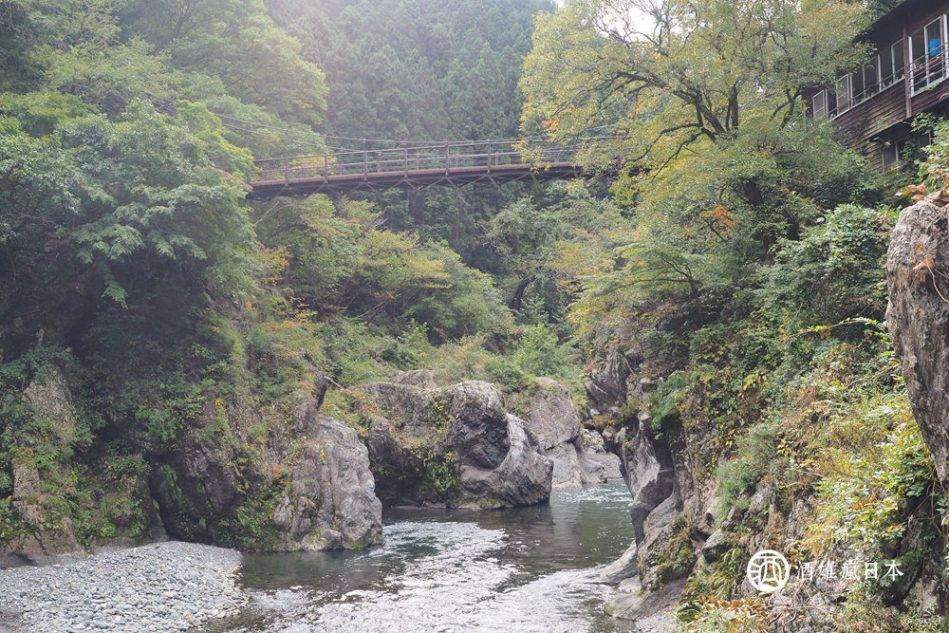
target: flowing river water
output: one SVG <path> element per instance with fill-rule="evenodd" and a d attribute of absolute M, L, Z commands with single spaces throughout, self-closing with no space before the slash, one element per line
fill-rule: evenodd
<path fill-rule="evenodd" d="M 385 512 L 385 544 L 364 552 L 244 555 L 241 584 L 252 597 L 240 616 L 217 624 L 214 631 L 353 632 L 405 632 L 508 631 L 549 633 L 573 631 L 610 632 L 616 629 L 602 607 L 611 589 L 596 581 L 598 567 L 617 558 L 634 538 L 628 515 L 629 494 L 623 483 L 613 483 L 577 490 L 553 492 L 549 505 L 497 511 L 395 509 Z"/>

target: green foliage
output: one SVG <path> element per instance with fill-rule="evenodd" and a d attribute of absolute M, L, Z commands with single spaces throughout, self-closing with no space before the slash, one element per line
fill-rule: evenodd
<path fill-rule="evenodd" d="M 620 173 L 612 188 L 615 199 L 632 208 L 627 225 L 607 248 L 595 250 L 567 315 L 582 349 L 602 364 L 610 354 L 624 354 L 636 377 L 654 380 L 658 388 L 623 409 L 624 419 L 648 406 L 656 432 L 687 462 L 696 483 L 715 478 L 719 521 L 731 512 L 734 548 L 725 561 L 691 575 L 681 613 L 689 631 L 769 630 L 769 612 L 761 600 L 735 598 L 744 549 L 762 545 L 747 533 L 760 534 L 766 520 L 770 538 L 783 539 L 785 551 L 820 555 L 857 550 L 873 558 L 899 558 L 917 570 L 946 534 L 934 509 L 945 503 L 912 417 L 883 321 L 887 295 L 882 265 L 895 213 L 875 206 L 884 196 L 884 183 L 858 155 L 834 142 L 830 127 L 804 118 L 804 88 L 833 80 L 839 68 L 856 67 L 868 51 L 850 41 L 871 19 L 864 2 L 658 1 L 649 6 L 650 21 L 626 20 L 641 3 L 630 0 L 568 0 L 552 13 L 540 16 L 521 83 L 525 96 L 521 129 L 562 143 L 604 128 L 618 133 L 592 144 L 580 158 L 588 168 Z M 931 161 L 920 168 L 930 192 L 947 186 L 944 144 L 938 129 Z M 773 497 L 765 515 L 746 516 L 750 494 L 760 481 Z M 668 579 L 680 570 L 674 542 L 663 559 L 649 561 Z M 528 243 L 532 224 L 507 222 L 506 230 Z M 900 587 L 880 587 L 889 602 L 902 601 Z M 882 619 L 910 625 L 890 609 Z M 847 621 L 839 630 L 860 630 Z M 854 610 L 865 608 L 854 595 Z"/>
<path fill-rule="evenodd" d="M 747 509 L 748 498 L 747 494 L 750 488 L 759 481 L 772 465 L 776 450 L 778 428 L 776 424 L 765 422 L 749 428 L 739 441 L 736 451 L 737 457 L 722 464 L 717 471 L 719 510 L 721 516 L 725 516 L 733 507 L 742 511 Z"/>
<path fill-rule="evenodd" d="M 434 341 L 442 341 L 484 331 L 503 332 L 510 322 L 490 276 L 465 265 L 454 251 L 439 242 L 423 243 L 414 236 L 375 228 L 379 217 L 365 205 L 349 203 L 337 210 L 327 199 L 317 196 L 304 201 L 278 200 L 260 213 L 258 227 L 264 243 L 272 246 L 283 269 L 281 282 L 293 288 L 298 300 L 322 316 L 346 315 L 388 327 L 393 334 L 414 322 L 425 326 Z"/>
<path fill-rule="evenodd" d="M 276 26 L 269 16 L 262 2 L 241 0 L 214 0 L 203 2 L 182 2 L 143 0 L 125 3 L 120 17 L 123 30 L 143 38 L 156 51 L 165 54 L 174 67 L 186 71 L 212 75 L 220 79 L 230 93 L 245 101 L 266 107 L 283 118 L 315 124 L 322 120 L 327 90 L 322 72 L 317 66 L 302 59 L 298 42 Z"/>
<path fill-rule="evenodd" d="M 676 610 L 676 616 L 681 622 L 688 623 L 699 621 L 709 612 L 709 599 L 728 599 L 734 597 L 744 575 L 748 556 L 740 547 L 731 547 L 714 563 L 700 568 L 687 579 L 682 597 Z"/>
<path fill-rule="evenodd" d="M 422 490 L 432 492 L 440 499 L 450 499 L 458 495 L 460 491 L 460 481 L 454 461 L 450 451 L 423 458 L 425 469 L 421 485 Z"/>
<path fill-rule="evenodd" d="M 933 142 L 927 149 L 927 157 L 918 165 L 918 176 L 930 191 L 940 190 L 949 185 L 949 121 L 943 118 L 934 119 L 928 118 L 917 122 L 918 126 L 932 133 Z"/>
<path fill-rule="evenodd" d="M 276 481 L 251 497 L 242 501 L 235 511 L 235 518 L 232 525 L 227 526 L 222 540 L 232 542 L 243 550 L 264 550 L 274 547 L 278 540 L 279 535 L 272 519 L 274 513 L 286 494 L 285 487 Z"/>
<path fill-rule="evenodd" d="M 937 490 L 932 460 L 913 418 L 908 400 L 903 393 L 876 395 L 858 403 L 833 422 L 837 429 L 847 429 L 847 434 L 862 435 L 862 441 L 846 449 L 834 446 L 829 453 L 833 456 L 826 473 L 817 484 L 818 511 L 821 521 L 809 532 L 814 539 L 846 539 L 881 554 L 905 536 L 913 520 L 910 516 L 923 500 L 933 497 Z M 926 519 L 935 524 L 939 520 L 934 508 Z"/>
<path fill-rule="evenodd" d="M 781 242 L 775 263 L 767 270 L 767 279 L 762 290 L 765 313 L 790 328 L 832 324 L 854 317 L 882 317 L 886 301 L 886 287 L 880 271 L 889 240 L 889 232 L 895 220 L 893 212 L 846 205 L 826 215 L 823 222 L 806 230 L 800 240 Z"/>

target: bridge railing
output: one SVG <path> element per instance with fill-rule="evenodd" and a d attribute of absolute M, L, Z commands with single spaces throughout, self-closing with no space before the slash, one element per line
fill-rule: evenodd
<path fill-rule="evenodd" d="M 531 163 L 539 165 L 572 161 L 583 144 L 547 147 L 533 147 L 526 153 L 519 141 L 473 141 L 395 148 L 340 151 L 335 153 L 263 159 L 256 161 L 260 174 L 259 181 L 289 181 L 298 179 L 327 178 L 334 176 L 352 176 L 376 174 L 406 174 L 430 170 L 448 170 L 467 167 L 488 167 Z"/>

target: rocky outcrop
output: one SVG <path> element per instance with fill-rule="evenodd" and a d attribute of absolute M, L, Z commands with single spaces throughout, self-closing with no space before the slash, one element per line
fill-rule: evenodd
<path fill-rule="evenodd" d="M 631 495 L 630 518 L 633 526 L 634 540 L 622 557 L 604 569 L 600 575 L 604 582 L 619 584 L 610 605 L 610 612 L 617 618 L 631 621 L 635 631 L 674 631 L 669 611 L 683 590 L 685 579 L 693 567 L 700 544 L 694 543 L 687 525 L 682 519 L 689 503 L 695 505 L 700 497 L 683 498 L 694 491 L 691 464 L 679 463 L 665 437 L 656 437 L 649 414 L 644 409 L 630 413 L 619 428 L 610 433 L 610 448 L 620 456 L 623 476 Z M 652 382 L 640 379 L 634 368 L 625 377 L 624 399 L 628 402 L 643 403 L 654 386 Z"/>
<path fill-rule="evenodd" d="M 631 633 L 670 633 L 679 629 L 677 620 L 671 612 L 684 588 L 685 580 L 675 581 L 655 591 L 645 590 L 638 578 L 630 578 L 620 583 L 616 592 L 608 604 L 607 611 L 617 619 L 629 621 Z"/>
<path fill-rule="evenodd" d="M 297 450 L 290 470 L 289 483 L 272 518 L 280 536 L 273 549 L 296 550 L 351 549 L 382 541 L 381 504 L 374 491 L 374 481 L 369 468 L 368 452 L 353 429 L 329 417 L 315 415 L 306 438 Z"/>
<path fill-rule="evenodd" d="M 123 455 L 123 468 L 110 468 L 112 455 L 90 440 L 87 415 L 80 406 L 69 359 L 61 357 L 34 367 L 32 376 L 18 395 L 7 391 L 9 397 L 19 399 L 18 406 L 5 409 L 14 414 L 0 418 L 0 500 L 9 495 L 10 506 L 1 512 L 3 527 L 0 531 L 0 568 L 6 563 L 42 563 L 58 561 L 102 546 L 128 546 L 165 535 L 140 469 L 144 461 L 139 453 Z"/>
<path fill-rule="evenodd" d="M 938 474 L 945 481 L 949 481 L 949 207 L 939 203 L 940 198 L 933 196 L 903 210 L 893 232 L 887 258 L 886 268 L 889 296 L 887 320 L 901 364 L 917 422 L 934 457 Z"/>
<path fill-rule="evenodd" d="M 663 443 L 656 442 L 647 424 L 646 416 L 641 414 L 635 426 L 630 429 L 623 428 L 617 436 L 617 441 L 622 448 L 621 455 L 624 477 L 631 494 L 630 514 L 637 542 L 642 542 L 646 537 L 644 525 L 649 514 L 661 503 L 672 495 L 675 482 L 673 465 L 668 449 Z"/>
<path fill-rule="evenodd" d="M 382 541 L 381 504 L 377 497 L 366 448 L 360 441 L 354 429 L 319 412 L 324 390 L 317 382 L 313 391 L 302 397 L 294 415 L 281 426 L 274 425 L 264 446 L 245 436 L 258 420 L 258 411 L 233 405 L 224 420 L 219 402 L 208 402 L 199 422 L 178 440 L 174 451 L 155 455 L 151 487 L 160 509 L 163 522 L 171 537 L 194 541 L 235 545 L 246 549 L 286 551 L 355 548 Z"/>
<path fill-rule="evenodd" d="M 620 457 L 606 450 L 603 436 L 597 431 L 590 429 L 583 429 L 580 436 L 579 451 L 581 469 L 584 475 L 584 483 L 601 483 L 622 477 Z"/>
<path fill-rule="evenodd" d="M 524 421 L 506 410 L 500 391 L 493 384 L 477 381 L 463 382 L 447 389 L 437 389 L 424 371 L 397 375 L 391 382 L 367 385 L 362 390 L 370 401 L 366 414 L 371 420 L 367 444 L 372 468 L 379 485 L 380 497 L 386 504 L 402 504 L 495 507 L 528 505 L 545 501 L 549 498 L 553 465 L 543 453 L 534 435 L 526 429 Z"/>
<path fill-rule="evenodd" d="M 619 477 L 619 458 L 605 451 L 602 438 L 596 431 L 583 429 L 579 415 L 566 388 L 561 384 L 548 378 L 537 378 L 532 388 L 526 394 L 519 394 L 519 408 L 524 411 L 524 421 L 545 453 L 554 463 L 552 484 L 554 488 L 578 487 L 586 484 L 603 482 L 612 477 Z"/>
<path fill-rule="evenodd" d="M 616 411 L 619 406 L 625 404 L 627 397 L 627 382 L 631 374 L 630 362 L 619 349 L 611 349 L 603 360 L 583 383 L 589 400 L 594 406 L 594 414 Z"/>
<path fill-rule="evenodd" d="M 125 546 L 166 537 L 252 549 L 295 550 L 358 547 L 381 540 L 381 504 L 376 497 L 367 452 L 354 429 L 319 413 L 329 380 L 312 366 L 309 381 L 285 400 L 263 409 L 236 395 L 207 394 L 199 412 L 188 420 L 159 420 L 164 439 L 156 432 L 124 437 L 124 420 L 95 422 L 116 425 L 100 434 L 120 438 L 107 446 L 94 439 L 88 428 L 90 418 L 75 396 L 71 359 L 58 356 L 55 361 L 40 365 L 18 395 L 16 418 L 0 420 L 0 497 L 8 492 L 13 512 L 3 512 L 4 529 L 0 535 L 0 557 L 34 560 L 106 546 Z"/>
<path fill-rule="evenodd" d="M 22 394 L 22 426 L 28 432 L 18 433 L 16 429 L 8 429 L 4 444 L 11 444 L 12 506 L 24 528 L 22 535 L 10 545 L 9 550 L 28 557 L 35 557 L 80 550 L 72 519 L 68 514 L 58 511 L 53 489 L 43 484 L 50 478 L 57 478 L 72 469 L 65 459 L 59 459 L 68 453 L 76 440 L 78 415 L 74 406 L 70 388 L 62 371 L 56 367 L 48 366 L 39 371 Z M 54 458 L 56 464 L 42 464 L 37 458 L 37 453 L 43 453 Z"/>

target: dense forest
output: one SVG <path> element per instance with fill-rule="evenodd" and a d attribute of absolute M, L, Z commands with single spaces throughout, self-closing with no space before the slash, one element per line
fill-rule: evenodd
<path fill-rule="evenodd" d="M 639 544 L 635 562 L 644 591 L 682 583 L 673 611 L 686 631 L 771 630 L 772 617 L 823 617 L 810 630 L 938 631 L 945 607 L 949 497 L 917 425 L 886 320 L 885 255 L 909 184 L 941 188 L 949 154 L 949 126 L 933 117 L 915 123 L 935 135 L 929 159 L 882 175 L 805 113 L 805 92 L 870 54 L 851 42 L 888 3 L 763 0 L 641 3 L 603 0 L 489 0 L 434 4 L 422 0 L 0 0 L 0 550 L 33 538 L 50 550 L 147 541 L 159 523 L 170 537 L 255 550 L 281 546 L 280 514 L 301 410 L 310 404 L 367 440 L 378 412 L 361 387 L 425 369 L 440 388 L 471 379 L 494 383 L 514 410 L 549 377 L 564 385 L 588 428 L 599 432 L 630 474 L 631 437 L 650 448 L 676 501 L 674 512 Z M 593 178 L 543 184 L 479 185 L 247 201 L 257 159 L 434 141 L 523 137 L 567 144 L 593 130 L 608 130 L 579 157 Z M 846 590 L 819 616 L 803 598 L 777 606 L 740 588 L 749 554 L 767 545 L 801 559 L 864 557 L 899 561 L 906 575 Z M 417 468 L 429 501 L 451 505 L 459 483 L 450 458 L 422 451 Z M 653 7 L 647 27 L 622 19 L 630 5 Z M 354 548 L 376 540 L 368 536 L 336 545 Z M 33 482 L 28 505 L 17 483 Z M 663 496 L 641 511 L 654 518 Z M 655 45 L 648 50 L 633 44 L 642 35 Z M 702 547 L 715 533 L 715 553 Z"/>

